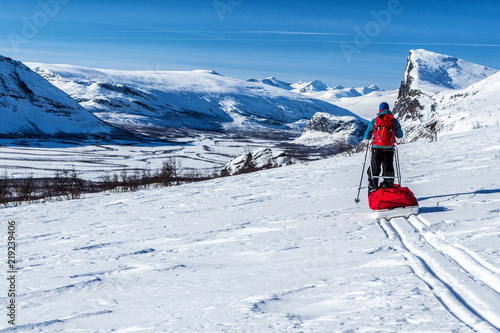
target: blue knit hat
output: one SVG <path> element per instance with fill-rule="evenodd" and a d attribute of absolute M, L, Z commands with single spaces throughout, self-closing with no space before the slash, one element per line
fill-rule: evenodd
<path fill-rule="evenodd" d="M 381 112 L 385 110 L 389 110 L 390 108 L 389 104 L 385 102 L 384 102 L 380 104 L 379 108 L 379 112 Z"/>

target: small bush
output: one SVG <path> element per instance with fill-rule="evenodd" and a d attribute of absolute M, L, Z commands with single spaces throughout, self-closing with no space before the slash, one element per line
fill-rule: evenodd
<path fill-rule="evenodd" d="M 32 174 L 22 179 L 10 179 L 7 174 L 0 178 L 0 204 L 6 205 L 10 203 L 16 204 L 29 203 L 42 199 L 46 201 L 79 199 L 85 193 L 107 192 L 114 193 L 133 191 L 150 188 L 152 186 L 168 186 L 179 185 L 183 183 L 202 181 L 218 177 L 217 173 L 204 174 L 199 171 L 191 171 L 182 176 L 182 163 L 174 158 L 168 158 L 163 164 L 161 169 L 153 171 L 148 167 L 142 170 L 131 170 L 123 169 L 120 174 L 116 173 L 103 175 L 94 181 L 80 179 L 76 170 L 57 170 L 53 178 L 34 178 Z"/>

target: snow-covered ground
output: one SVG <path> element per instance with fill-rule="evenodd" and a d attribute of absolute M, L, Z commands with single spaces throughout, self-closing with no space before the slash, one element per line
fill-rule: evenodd
<path fill-rule="evenodd" d="M 18 242 L 17 326 L 11 327 L 4 316 L 0 328 L 13 331 L 220 332 L 374 332 L 467 332 L 471 331 L 492 332 L 500 328 L 500 259 L 498 246 L 500 238 L 500 180 L 498 171 L 500 144 L 497 128 L 480 128 L 469 132 L 440 137 L 438 142 L 417 142 L 400 146 L 403 185 L 409 186 L 420 201 L 419 217 L 378 223 L 369 212 L 364 188 L 360 205 L 354 203 L 364 155 L 340 156 L 325 160 L 193 184 L 133 193 L 87 195 L 85 199 L 2 208 L 2 253 L 6 253 L 7 221 L 16 221 Z M 1 289 L 7 291 L 7 280 L 2 277 Z M 1 304 L 8 302 L 4 291 Z"/>
<path fill-rule="evenodd" d="M 174 158 L 178 160 L 184 170 L 195 170 L 209 173 L 217 172 L 232 159 L 247 150 L 265 147 L 274 148 L 276 144 L 265 140 L 237 140 L 221 137 L 204 136 L 200 135 L 197 139 L 185 138 L 173 143 L 157 141 L 143 142 L 143 143 L 119 141 L 112 143 L 98 143 L 89 141 L 87 145 L 83 142 L 30 140 L 14 140 L 8 139 L 0 140 L 0 166 L 2 170 L 1 176 L 7 175 L 12 178 L 21 178 L 32 175 L 36 178 L 45 177 L 53 177 L 57 171 L 68 170 L 75 170 L 81 179 L 95 179 L 114 173 L 120 173 L 124 170 L 140 170 L 149 169 L 154 171 L 162 167 L 163 162 L 170 158 Z"/>
<path fill-rule="evenodd" d="M 376 91 L 363 96 L 347 98 L 343 98 L 333 103 L 336 105 L 347 109 L 361 117 L 369 121 L 370 121 L 377 116 L 378 112 L 379 105 L 383 102 L 387 102 L 390 106 L 392 110 L 398 96 L 398 90 L 390 90 L 386 91 Z"/>

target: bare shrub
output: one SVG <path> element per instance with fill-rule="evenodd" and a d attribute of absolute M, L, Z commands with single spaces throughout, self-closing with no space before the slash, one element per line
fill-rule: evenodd
<path fill-rule="evenodd" d="M 182 167 L 182 163 L 175 158 L 171 157 L 164 161 L 161 169 L 158 176 L 160 184 L 164 186 L 170 186 L 173 184 L 180 185 L 180 178 L 179 180 L 180 172 Z"/>
<path fill-rule="evenodd" d="M 79 199 L 83 193 L 93 193 L 103 191 L 114 193 L 130 191 L 136 191 L 149 188 L 151 185 L 164 186 L 180 185 L 182 183 L 202 181 L 218 177 L 215 173 L 205 174 L 200 171 L 194 170 L 182 175 L 182 163 L 174 158 L 170 158 L 163 162 L 162 168 L 153 173 L 149 167 L 142 170 L 129 170 L 123 169 L 120 173 L 106 174 L 99 177 L 97 181 L 84 180 L 80 178 L 78 173 L 75 169 L 69 170 L 57 170 L 53 178 L 34 178 L 32 174 L 22 179 L 9 179 L 6 173 L 0 180 L 0 204 L 15 203 L 13 204 L 30 203 L 38 199 L 55 200 L 64 200 Z"/>
<path fill-rule="evenodd" d="M 0 204 L 4 204 L 4 205 L 11 201 L 12 195 L 11 187 L 11 183 L 6 172 L 5 171 L 4 176 L 3 175 L 0 179 Z"/>

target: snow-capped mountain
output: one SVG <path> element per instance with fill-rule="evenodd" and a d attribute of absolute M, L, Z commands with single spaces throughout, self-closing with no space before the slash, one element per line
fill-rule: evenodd
<path fill-rule="evenodd" d="M 401 120 L 409 140 L 415 140 L 421 138 L 433 138 L 439 133 L 445 131 L 456 131 L 485 125 L 497 119 L 499 112 L 496 106 L 498 98 L 491 89 L 498 86 L 498 79 L 497 70 L 475 64 L 453 57 L 422 50 L 412 50 L 408 58 L 408 62 L 404 76 L 394 108 L 394 114 Z"/>
<path fill-rule="evenodd" d="M 255 82 L 248 82 L 219 75 L 211 71 L 178 72 L 158 71 L 139 71 L 133 72 L 92 69 L 66 65 L 52 65 L 29 63 L 31 68 L 74 98 L 83 106 L 107 122 L 129 128 L 184 128 L 200 130 L 215 130 L 229 132 L 236 130 L 250 131 L 300 129 L 304 128 L 307 121 L 318 111 L 340 116 L 356 116 L 349 111 L 333 105 L 275 87 Z"/>
<path fill-rule="evenodd" d="M 259 83 L 264 84 L 265 84 L 279 88 L 281 88 L 287 90 L 292 90 L 294 89 L 291 84 L 283 81 L 278 80 L 275 76 L 263 79 L 250 79 L 246 81 L 251 82 Z"/>
<path fill-rule="evenodd" d="M 383 91 L 383 90 L 375 85 L 374 86 L 373 84 L 368 87 L 356 88 L 357 91 L 362 95 L 366 95 L 376 91 Z"/>
<path fill-rule="evenodd" d="M 114 130 L 96 117 L 90 112 L 81 107 L 78 103 L 65 93 L 48 82 L 23 64 L 6 57 L 0 56 L 0 112 L 2 120 L 0 124 L 0 135 L 4 137 L 66 137 L 71 136 L 85 137 L 91 135 L 111 134 Z"/>
<path fill-rule="evenodd" d="M 358 97 L 367 95 L 373 92 L 382 91 L 381 89 L 374 85 L 367 87 L 358 87 L 360 88 L 348 87 L 346 88 L 340 85 L 332 88 L 328 87 L 327 85 L 320 81 L 311 81 L 313 82 L 305 83 L 299 82 L 293 85 L 294 89 L 293 91 L 303 94 L 309 97 L 315 98 L 329 103 L 336 103 L 342 99 Z"/>
<path fill-rule="evenodd" d="M 319 80 L 314 80 L 314 81 L 303 83 L 305 82 L 300 82 L 300 81 L 292 85 L 293 88 L 297 90 L 301 93 L 318 92 L 323 92 L 328 90 L 329 89 L 327 85 L 323 82 Z"/>
<path fill-rule="evenodd" d="M 281 81 L 274 77 L 263 79 L 252 79 L 247 81 L 254 82 L 268 85 L 288 90 L 330 103 L 335 103 L 344 98 L 348 98 L 364 96 L 376 91 L 380 92 L 384 91 L 375 85 L 371 85 L 368 87 L 357 87 L 359 88 L 350 87 L 346 88 L 340 85 L 338 85 L 332 88 L 320 80 L 316 80 L 308 82 L 304 82 L 300 81 L 292 84 Z"/>
<path fill-rule="evenodd" d="M 463 89 L 497 72 L 497 70 L 465 61 L 451 56 L 439 54 L 421 49 L 416 50 L 411 50 L 409 55 L 406 70 L 400 88 L 397 102 L 394 108 L 394 112 L 403 120 L 413 119 L 411 120 L 421 119 L 424 113 L 430 113 L 425 109 L 435 108 L 436 96 L 440 94 L 444 94 L 451 93 L 455 90 Z"/>

